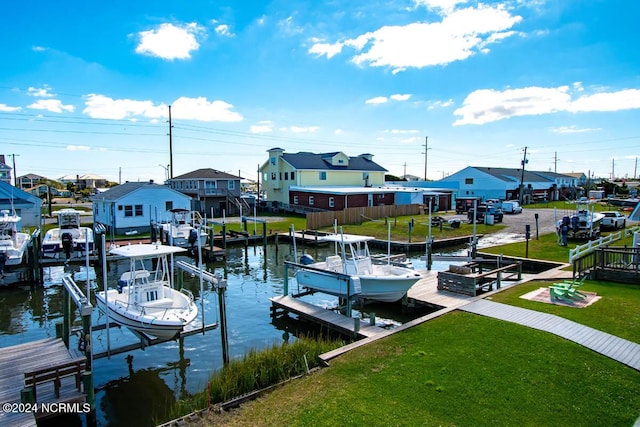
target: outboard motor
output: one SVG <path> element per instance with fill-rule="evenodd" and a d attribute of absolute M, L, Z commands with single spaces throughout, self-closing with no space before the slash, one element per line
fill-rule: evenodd
<path fill-rule="evenodd" d="M 0 252 L 0 276 L 4 277 L 4 271 L 6 260 L 6 253 L 4 252 Z"/>
<path fill-rule="evenodd" d="M 189 243 L 191 247 L 194 247 L 198 238 L 198 233 L 196 229 L 191 229 L 189 233 L 188 239 L 188 243 Z"/>
<path fill-rule="evenodd" d="M 73 242 L 73 238 L 71 234 L 72 233 L 62 233 L 61 238 L 62 246 L 64 254 L 65 252 L 66 259 L 69 259 L 71 256 Z"/>
<path fill-rule="evenodd" d="M 307 254 L 303 254 L 300 258 L 300 264 L 305 265 L 309 265 L 314 263 L 315 261 L 311 255 Z"/>

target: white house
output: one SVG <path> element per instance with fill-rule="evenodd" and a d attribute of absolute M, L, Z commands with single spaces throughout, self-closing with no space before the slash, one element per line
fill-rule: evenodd
<path fill-rule="evenodd" d="M 159 185 L 151 182 L 128 182 L 114 187 L 93 197 L 92 199 L 94 222 L 103 224 L 108 230 L 112 230 L 115 234 L 121 234 L 127 231 L 149 231 L 151 221 L 162 222 L 170 219 L 169 210 L 178 208 L 191 209 L 191 197 L 163 185 Z"/>
<path fill-rule="evenodd" d="M 41 226 L 41 210 L 43 202 L 40 198 L 15 187 L 1 180 L 0 181 L 0 210 L 6 210 L 13 211 L 22 218 L 21 222 L 18 226 L 35 228 Z"/>

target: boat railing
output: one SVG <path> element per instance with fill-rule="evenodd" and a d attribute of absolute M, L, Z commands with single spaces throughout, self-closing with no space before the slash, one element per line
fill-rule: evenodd
<path fill-rule="evenodd" d="M 190 303 L 194 301 L 194 296 L 192 292 L 188 289 L 184 288 L 182 288 L 181 287 L 180 292 L 184 294 L 188 297 Z"/>

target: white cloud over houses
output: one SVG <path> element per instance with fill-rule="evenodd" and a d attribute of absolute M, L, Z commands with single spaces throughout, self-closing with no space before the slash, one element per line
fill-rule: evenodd
<path fill-rule="evenodd" d="M 440 22 L 416 22 L 403 25 L 389 25 L 353 38 L 333 43 L 314 43 L 308 50 L 309 54 L 331 58 L 347 48 L 357 51 L 351 60 L 356 64 L 377 67 L 389 67 L 395 73 L 411 67 L 416 68 L 443 65 L 456 61 L 463 60 L 477 53 L 486 53 L 491 45 L 518 34 L 511 29 L 523 19 L 519 16 L 513 15 L 503 4 L 491 5 L 479 4 L 475 7 L 453 10 L 460 1 L 418 1 L 416 4 L 433 5 L 443 17 Z"/>
<path fill-rule="evenodd" d="M 139 43 L 135 49 L 136 53 L 152 56 L 167 60 L 184 59 L 189 59 L 191 56 L 191 52 L 198 49 L 200 45 L 196 36 L 204 31 L 202 27 L 195 23 L 189 23 L 182 25 L 176 25 L 169 23 L 164 23 L 154 29 L 138 33 L 139 39 Z"/>
<path fill-rule="evenodd" d="M 168 117 L 168 106 L 162 103 L 156 104 L 150 100 L 114 99 L 100 94 L 91 94 L 86 96 L 86 107 L 82 112 L 93 118 L 110 119 L 134 119 L 139 116 L 149 119 L 156 119 Z M 209 101 L 204 97 L 193 98 L 181 97 L 172 103 L 172 117 L 178 119 L 205 121 L 234 122 L 242 120 L 242 115 L 232 110 L 233 105 L 219 100 Z"/>
<path fill-rule="evenodd" d="M 586 133 L 602 130 L 601 128 L 580 128 L 575 125 L 569 126 L 562 126 L 549 129 L 554 133 L 561 134 Z"/>
<path fill-rule="evenodd" d="M 51 112 L 57 113 L 68 112 L 73 112 L 76 108 L 72 105 L 68 104 L 66 105 L 62 103 L 62 101 L 54 99 L 41 99 L 27 106 L 27 108 L 41 110 L 45 110 Z"/>
<path fill-rule="evenodd" d="M 454 111 L 454 115 L 459 116 L 454 125 L 476 124 L 480 125 L 518 116 L 526 116 L 548 114 L 560 112 L 570 112 L 575 113 L 600 111 L 598 112 L 615 111 L 640 108 L 640 89 L 629 89 L 613 92 L 601 92 L 589 95 L 582 94 L 579 98 L 573 99 L 572 93 L 576 92 L 584 93 L 581 87 L 577 90 L 574 84 L 574 92 L 570 90 L 570 86 L 565 86 L 547 88 L 541 87 L 530 87 L 500 91 L 489 89 L 483 89 L 475 91 L 468 95 L 464 101 L 462 106 Z"/>
<path fill-rule="evenodd" d="M 21 109 L 21 107 L 15 107 L 9 106 L 5 104 L 0 104 L 0 112 L 13 112 L 20 111 Z"/>

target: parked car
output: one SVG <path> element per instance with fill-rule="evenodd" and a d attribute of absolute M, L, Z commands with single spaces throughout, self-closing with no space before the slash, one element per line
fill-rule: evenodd
<path fill-rule="evenodd" d="M 517 214 L 522 213 L 522 207 L 520 206 L 518 201 L 503 201 L 501 205 L 502 210 L 504 213 Z"/>
<path fill-rule="evenodd" d="M 477 212 L 472 208 L 468 210 L 467 217 L 469 223 L 473 223 L 475 218 L 475 222 L 488 222 L 484 220 L 486 219 L 486 215 L 493 215 L 493 223 L 501 223 L 503 220 L 503 213 L 501 209 L 491 205 L 482 204 L 477 207 Z"/>
<path fill-rule="evenodd" d="M 626 224 L 626 217 L 622 214 L 616 211 L 604 211 L 606 212 L 601 212 L 604 216 L 600 224 L 600 228 L 614 229 L 625 228 Z"/>

